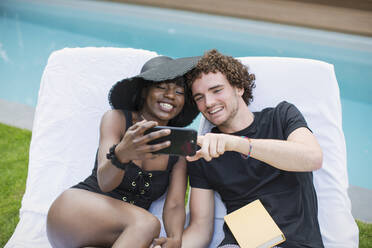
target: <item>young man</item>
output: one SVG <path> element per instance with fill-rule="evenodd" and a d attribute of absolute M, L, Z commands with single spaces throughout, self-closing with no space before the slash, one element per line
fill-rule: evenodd
<path fill-rule="evenodd" d="M 183 247 L 205 247 L 209 244 L 213 230 L 214 208 L 214 189 L 218 192 L 227 209 L 228 214 L 257 199 L 261 201 L 285 235 L 287 240 L 278 246 L 283 247 L 323 247 L 317 216 L 317 201 L 312 179 L 312 171 L 320 168 L 322 164 L 322 151 L 317 141 L 307 126 L 305 119 L 295 106 L 286 102 L 281 102 L 275 107 L 252 113 L 247 106 L 252 99 L 252 89 L 254 85 L 254 75 L 249 73 L 246 67 L 234 58 L 220 54 L 215 49 L 206 53 L 199 61 L 197 66 L 189 75 L 193 98 L 198 108 L 207 120 L 216 126 L 211 133 L 198 137 L 198 143 L 201 147 L 195 156 L 186 158 L 189 162 L 188 169 L 191 187 L 190 205 L 191 221 L 183 235 Z M 225 223 L 224 228 L 225 237 L 219 247 L 240 247 Z"/>

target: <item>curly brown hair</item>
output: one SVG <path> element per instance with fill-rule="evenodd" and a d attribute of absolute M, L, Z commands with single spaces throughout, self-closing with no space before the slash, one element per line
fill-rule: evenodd
<path fill-rule="evenodd" d="M 248 72 L 248 67 L 244 65 L 238 60 L 230 56 L 227 56 L 220 53 L 215 49 L 213 49 L 205 53 L 198 62 L 197 66 L 191 71 L 186 75 L 189 83 L 190 88 L 195 80 L 201 77 L 202 73 L 206 74 L 211 72 L 215 73 L 218 71 L 225 75 L 230 84 L 235 87 L 242 89 L 244 89 L 243 99 L 248 106 L 253 99 L 252 90 L 255 86 L 255 75 Z"/>

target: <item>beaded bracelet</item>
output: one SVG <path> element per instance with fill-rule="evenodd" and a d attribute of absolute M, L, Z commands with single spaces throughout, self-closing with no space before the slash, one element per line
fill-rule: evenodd
<path fill-rule="evenodd" d="M 111 163 L 116 167 L 123 170 L 126 170 L 128 166 L 131 162 L 127 163 L 121 163 L 118 159 L 115 153 L 115 149 L 117 145 L 118 144 L 115 144 L 109 149 L 109 153 L 106 154 L 106 158 L 109 160 L 111 160 Z"/>
<path fill-rule="evenodd" d="M 248 139 L 249 143 L 249 150 L 247 155 L 243 154 L 241 154 L 242 158 L 244 159 L 248 159 L 250 157 L 252 149 L 251 139 L 245 136 L 240 136 L 243 138 Z"/>

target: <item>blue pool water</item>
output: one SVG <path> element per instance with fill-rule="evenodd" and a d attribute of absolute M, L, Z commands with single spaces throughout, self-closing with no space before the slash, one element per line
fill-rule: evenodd
<path fill-rule="evenodd" d="M 49 1 L 37 0 L 32 1 L 20 0 L 1 0 L 0 8 L 0 98 L 8 101 L 21 103 L 32 106 L 36 105 L 40 79 L 50 52 L 66 47 L 105 46 L 142 48 L 173 57 L 200 55 L 206 50 L 217 47 L 221 52 L 235 56 L 278 56 L 311 58 L 325 61 L 334 65 L 341 92 L 341 99 L 343 111 L 343 127 L 346 139 L 349 175 L 350 183 L 357 186 L 372 189 L 372 150 L 372 132 L 368 125 L 372 120 L 372 38 L 262 22 L 187 12 L 96 1 L 65 0 L 61 1 L 53 0 Z"/>

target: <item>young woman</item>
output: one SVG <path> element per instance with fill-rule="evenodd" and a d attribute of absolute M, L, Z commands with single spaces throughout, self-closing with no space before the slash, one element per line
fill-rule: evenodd
<path fill-rule="evenodd" d="M 160 232 L 160 221 L 147 210 L 153 201 L 160 197 L 168 188 L 168 192 L 164 206 L 163 219 L 167 237 L 162 238 L 162 243 L 166 243 L 167 247 L 181 247 L 181 240 L 185 218 L 184 198 L 186 187 L 186 158 L 166 155 L 155 155 L 151 153 L 171 145 L 168 141 L 159 144 L 147 145 L 149 141 L 170 134 L 170 129 L 154 132 L 144 135 L 146 130 L 157 125 L 185 126 L 191 123 L 198 113 L 190 98 L 186 94 L 186 83 L 183 75 L 196 65 L 198 58 L 194 57 L 190 58 L 172 59 L 161 55 L 150 60 L 144 65 L 140 74 L 134 77 L 120 81 L 113 86 L 108 97 L 113 109 L 104 114 L 101 121 L 99 147 L 97 152 L 95 165 L 91 175 L 85 180 L 62 193 L 54 202 L 48 211 L 47 226 L 48 239 L 53 247 L 149 247 L 154 239 L 158 237 Z"/>

